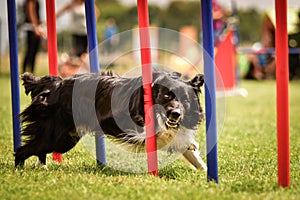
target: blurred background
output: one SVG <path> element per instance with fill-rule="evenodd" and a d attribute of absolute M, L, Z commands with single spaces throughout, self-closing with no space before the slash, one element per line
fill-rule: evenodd
<path fill-rule="evenodd" d="M 214 6 L 216 10 L 214 26 L 218 27 L 218 20 L 222 24 L 215 36 L 215 45 L 222 41 L 229 29 L 233 30 L 235 34 L 235 40 L 234 44 L 238 55 L 238 62 L 240 66 L 242 77 L 246 77 L 254 79 L 263 79 L 269 77 L 266 71 L 273 73 L 272 68 L 258 73 L 257 61 L 261 65 L 265 65 L 271 63 L 273 59 L 272 49 L 274 46 L 275 24 L 274 13 L 275 2 L 271 0 L 258 1 L 254 0 L 239 1 L 233 0 L 213 0 Z M 180 32 L 184 32 L 188 26 L 187 35 L 201 44 L 200 1 L 187 0 L 185 1 L 163 0 L 149 0 L 149 8 L 150 22 L 151 26 L 165 28 Z M 106 39 L 105 33 L 108 21 L 112 19 L 117 28 L 117 32 L 120 33 L 137 27 L 137 9 L 135 0 L 95 0 L 98 15 L 97 24 L 97 31 L 99 44 Z M 300 0 L 289 0 L 288 3 L 289 48 L 300 48 Z M 60 55 L 65 52 L 68 52 L 72 47 L 71 35 L 70 30 L 72 25 L 70 13 L 66 13 L 57 19 L 57 27 L 58 49 Z M 0 37 L 1 48 L 0 73 L 9 71 L 8 60 L 8 39 L 7 8 L 6 1 L 3 1 L 0 10 L 0 22 L 1 26 Z M 22 20 L 24 16 L 23 8 L 24 0 L 17 0 L 17 10 L 19 46 L 20 57 L 24 51 L 25 32 L 22 28 Z M 40 54 L 37 61 L 37 65 L 46 65 L 47 60 L 44 55 L 48 49 L 44 47 L 39 49 Z M 38 0 L 40 7 L 40 15 L 42 20 L 45 21 L 45 0 Z M 59 10 L 72 0 L 65 0 L 63 1 L 56 1 L 56 10 Z M 299 52 L 295 51 L 293 67 L 298 68 L 299 62 Z M 264 54 L 265 58 L 261 62 L 261 56 L 256 58 L 256 54 Z M 104 53 L 107 49 L 104 49 L 99 52 Z M 118 42 L 122 43 L 121 37 Z M 265 66 L 259 66 L 263 68 L 268 68 Z M 39 60 L 42 57 L 44 61 Z M 250 73 L 251 67 L 253 71 Z M 295 78 L 297 73 L 295 71 Z"/>

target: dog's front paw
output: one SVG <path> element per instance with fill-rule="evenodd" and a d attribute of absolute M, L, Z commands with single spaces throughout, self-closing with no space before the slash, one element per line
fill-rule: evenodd
<path fill-rule="evenodd" d="M 204 162 L 200 156 L 200 153 L 196 147 L 196 146 L 191 145 L 183 154 L 184 157 L 192 167 L 192 168 L 197 169 L 204 169 L 202 170 L 207 171 L 207 166 Z"/>

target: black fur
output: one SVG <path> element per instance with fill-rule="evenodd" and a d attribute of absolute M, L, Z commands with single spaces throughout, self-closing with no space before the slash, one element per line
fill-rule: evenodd
<path fill-rule="evenodd" d="M 86 131 L 99 132 L 103 132 L 108 136 L 121 142 L 135 145 L 136 141 L 133 138 L 144 132 L 144 94 L 141 77 L 133 78 L 124 78 L 116 75 L 110 72 L 97 74 L 83 74 L 64 79 L 52 76 L 36 77 L 29 73 L 26 73 L 21 76 L 25 89 L 25 93 L 31 95 L 32 101 L 30 105 L 20 114 L 22 125 L 22 134 L 24 141 L 24 145 L 18 148 L 15 154 L 15 166 L 23 165 L 25 160 L 32 155 L 36 155 L 42 164 L 46 164 L 46 154 L 55 151 L 63 154 L 73 148 L 84 134 Z M 203 119 L 203 111 L 200 104 L 198 96 L 200 89 L 204 82 L 203 75 L 197 75 L 190 81 L 183 81 L 180 77 L 180 73 L 170 73 L 158 71 L 153 73 L 153 103 L 160 106 L 155 107 L 155 113 L 159 113 L 162 117 L 166 125 L 165 129 L 175 129 L 182 125 L 184 128 L 196 130 L 198 123 Z M 91 117 L 93 112 L 95 112 L 95 118 Z M 95 92 L 92 91 L 94 86 Z M 141 143 L 145 142 L 144 138 Z"/>

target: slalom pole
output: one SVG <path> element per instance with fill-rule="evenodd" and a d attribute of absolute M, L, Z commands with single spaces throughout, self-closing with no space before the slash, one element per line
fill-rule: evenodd
<path fill-rule="evenodd" d="M 275 0 L 276 20 L 275 48 L 276 54 L 276 83 L 277 105 L 277 134 L 278 156 L 278 186 L 286 187 L 290 186 L 290 163 L 289 140 L 289 81 L 288 53 L 287 19 L 287 0 Z"/>
<path fill-rule="evenodd" d="M 207 161 L 208 169 L 207 173 L 207 177 L 208 181 L 213 181 L 218 184 L 218 166 L 217 143 L 217 137 L 216 106 L 216 84 L 215 77 L 214 54 L 214 41 L 212 19 L 212 0 L 201 0 L 202 27 L 203 33 L 203 38 L 204 56 L 203 54 L 204 60 L 205 88 L 205 96 L 206 118 L 206 139 Z"/>
<path fill-rule="evenodd" d="M 57 45 L 56 28 L 56 24 L 55 5 L 55 0 L 46 0 L 46 13 L 47 29 L 48 49 L 48 58 L 49 70 L 49 74 L 54 76 L 58 76 L 58 70 Z M 52 154 L 52 158 L 53 160 L 58 162 L 62 162 L 62 155 L 61 153 L 53 152 Z"/>
<path fill-rule="evenodd" d="M 8 20 L 9 37 L 10 57 L 10 71 L 11 87 L 12 109 L 12 116 L 13 130 L 14 148 L 14 152 L 16 152 L 16 149 L 21 146 L 21 136 L 20 131 L 21 129 L 20 120 L 18 116 L 20 112 L 20 97 L 19 82 L 18 59 L 18 39 L 17 35 L 16 16 L 16 4 L 15 0 L 7 0 Z"/>
<path fill-rule="evenodd" d="M 86 21 L 88 37 L 88 44 L 90 63 L 91 61 L 90 70 L 92 72 L 98 72 L 100 71 L 99 66 L 98 47 L 97 35 L 96 28 L 96 17 L 95 13 L 94 0 L 85 0 Z"/>
<path fill-rule="evenodd" d="M 148 3 L 147 0 L 137 0 L 138 8 L 138 19 L 139 27 L 141 55 L 142 71 L 142 78 L 144 94 L 144 106 L 145 116 L 146 138 L 146 147 L 148 163 L 148 173 L 155 176 L 158 176 L 158 170 L 157 151 L 155 130 L 154 115 L 153 103 L 152 94 L 152 67 L 150 42 L 149 25 Z"/>
<path fill-rule="evenodd" d="M 2 19 L 0 19 L 0 66 L 2 66 L 2 47 L 1 49 L 2 45 Z M 0 68 L 0 72 L 1 74 L 1 70 Z"/>
<path fill-rule="evenodd" d="M 47 27 L 48 47 L 48 54 L 49 70 L 49 74 L 54 76 L 58 76 L 58 70 L 57 45 L 56 28 L 56 24 L 55 5 L 55 0 L 46 0 L 46 13 Z"/>
<path fill-rule="evenodd" d="M 99 67 L 98 46 L 96 27 L 96 17 L 95 13 L 94 0 L 85 0 L 86 26 L 87 24 L 88 42 L 89 58 L 90 66 L 90 72 L 94 72 L 95 73 L 100 71 Z M 96 155 L 96 159 L 97 163 L 102 165 L 106 165 L 106 159 L 105 146 L 104 135 L 103 133 L 101 134 L 95 134 Z"/>

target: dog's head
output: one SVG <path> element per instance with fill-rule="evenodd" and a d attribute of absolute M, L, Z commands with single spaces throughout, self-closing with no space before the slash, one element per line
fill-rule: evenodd
<path fill-rule="evenodd" d="M 199 98 L 199 94 L 204 83 L 204 76 L 199 74 L 189 81 L 184 81 L 181 77 L 181 73 L 170 73 L 159 71 L 155 71 L 153 74 L 152 91 L 155 119 L 155 125 L 157 148 L 160 149 L 165 150 L 170 153 L 181 153 L 194 167 L 207 169 L 201 158 L 198 149 L 198 144 L 195 139 L 195 135 L 198 125 L 203 119 L 204 115 Z M 122 136 L 121 140 L 133 145 L 135 151 L 137 151 L 137 147 L 142 147 L 143 150 L 146 138 L 145 128 L 144 99 L 144 92 L 142 87 L 134 90 L 128 102 L 130 114 L 134 126 L 132 129 L 127 121 L 125 126 L 130 132 L 125 132 Z M 142 78 L 140 77 L 135 81 L 142 84 Z M 123 87 L 122 91 L 127 92 L 130 88 L 126 90 Z M 125 116 L 121 116 L 122 120 Z"/>
<path fill-rule="evenodd" d="M 154 112 L 162 114 L 162 118 L 164 122 L 167 129 L 176 129 L 182 126 L 189 129 L 196 129 L 196 128 L 200 121 L 202 121 L 204 114 L 199 99 L 199 94 L 201 91 L 201 87 L 204 83 L 204 76 L 201 74 L 197 74 L 194 78 L 189 81 L 183 81 L 181 78 L 181 74 L 176 72 L 171 73 L 162 73 L 154 74 L 153 89 L 153 98 L 154 104 L 159 105 Z"/>

